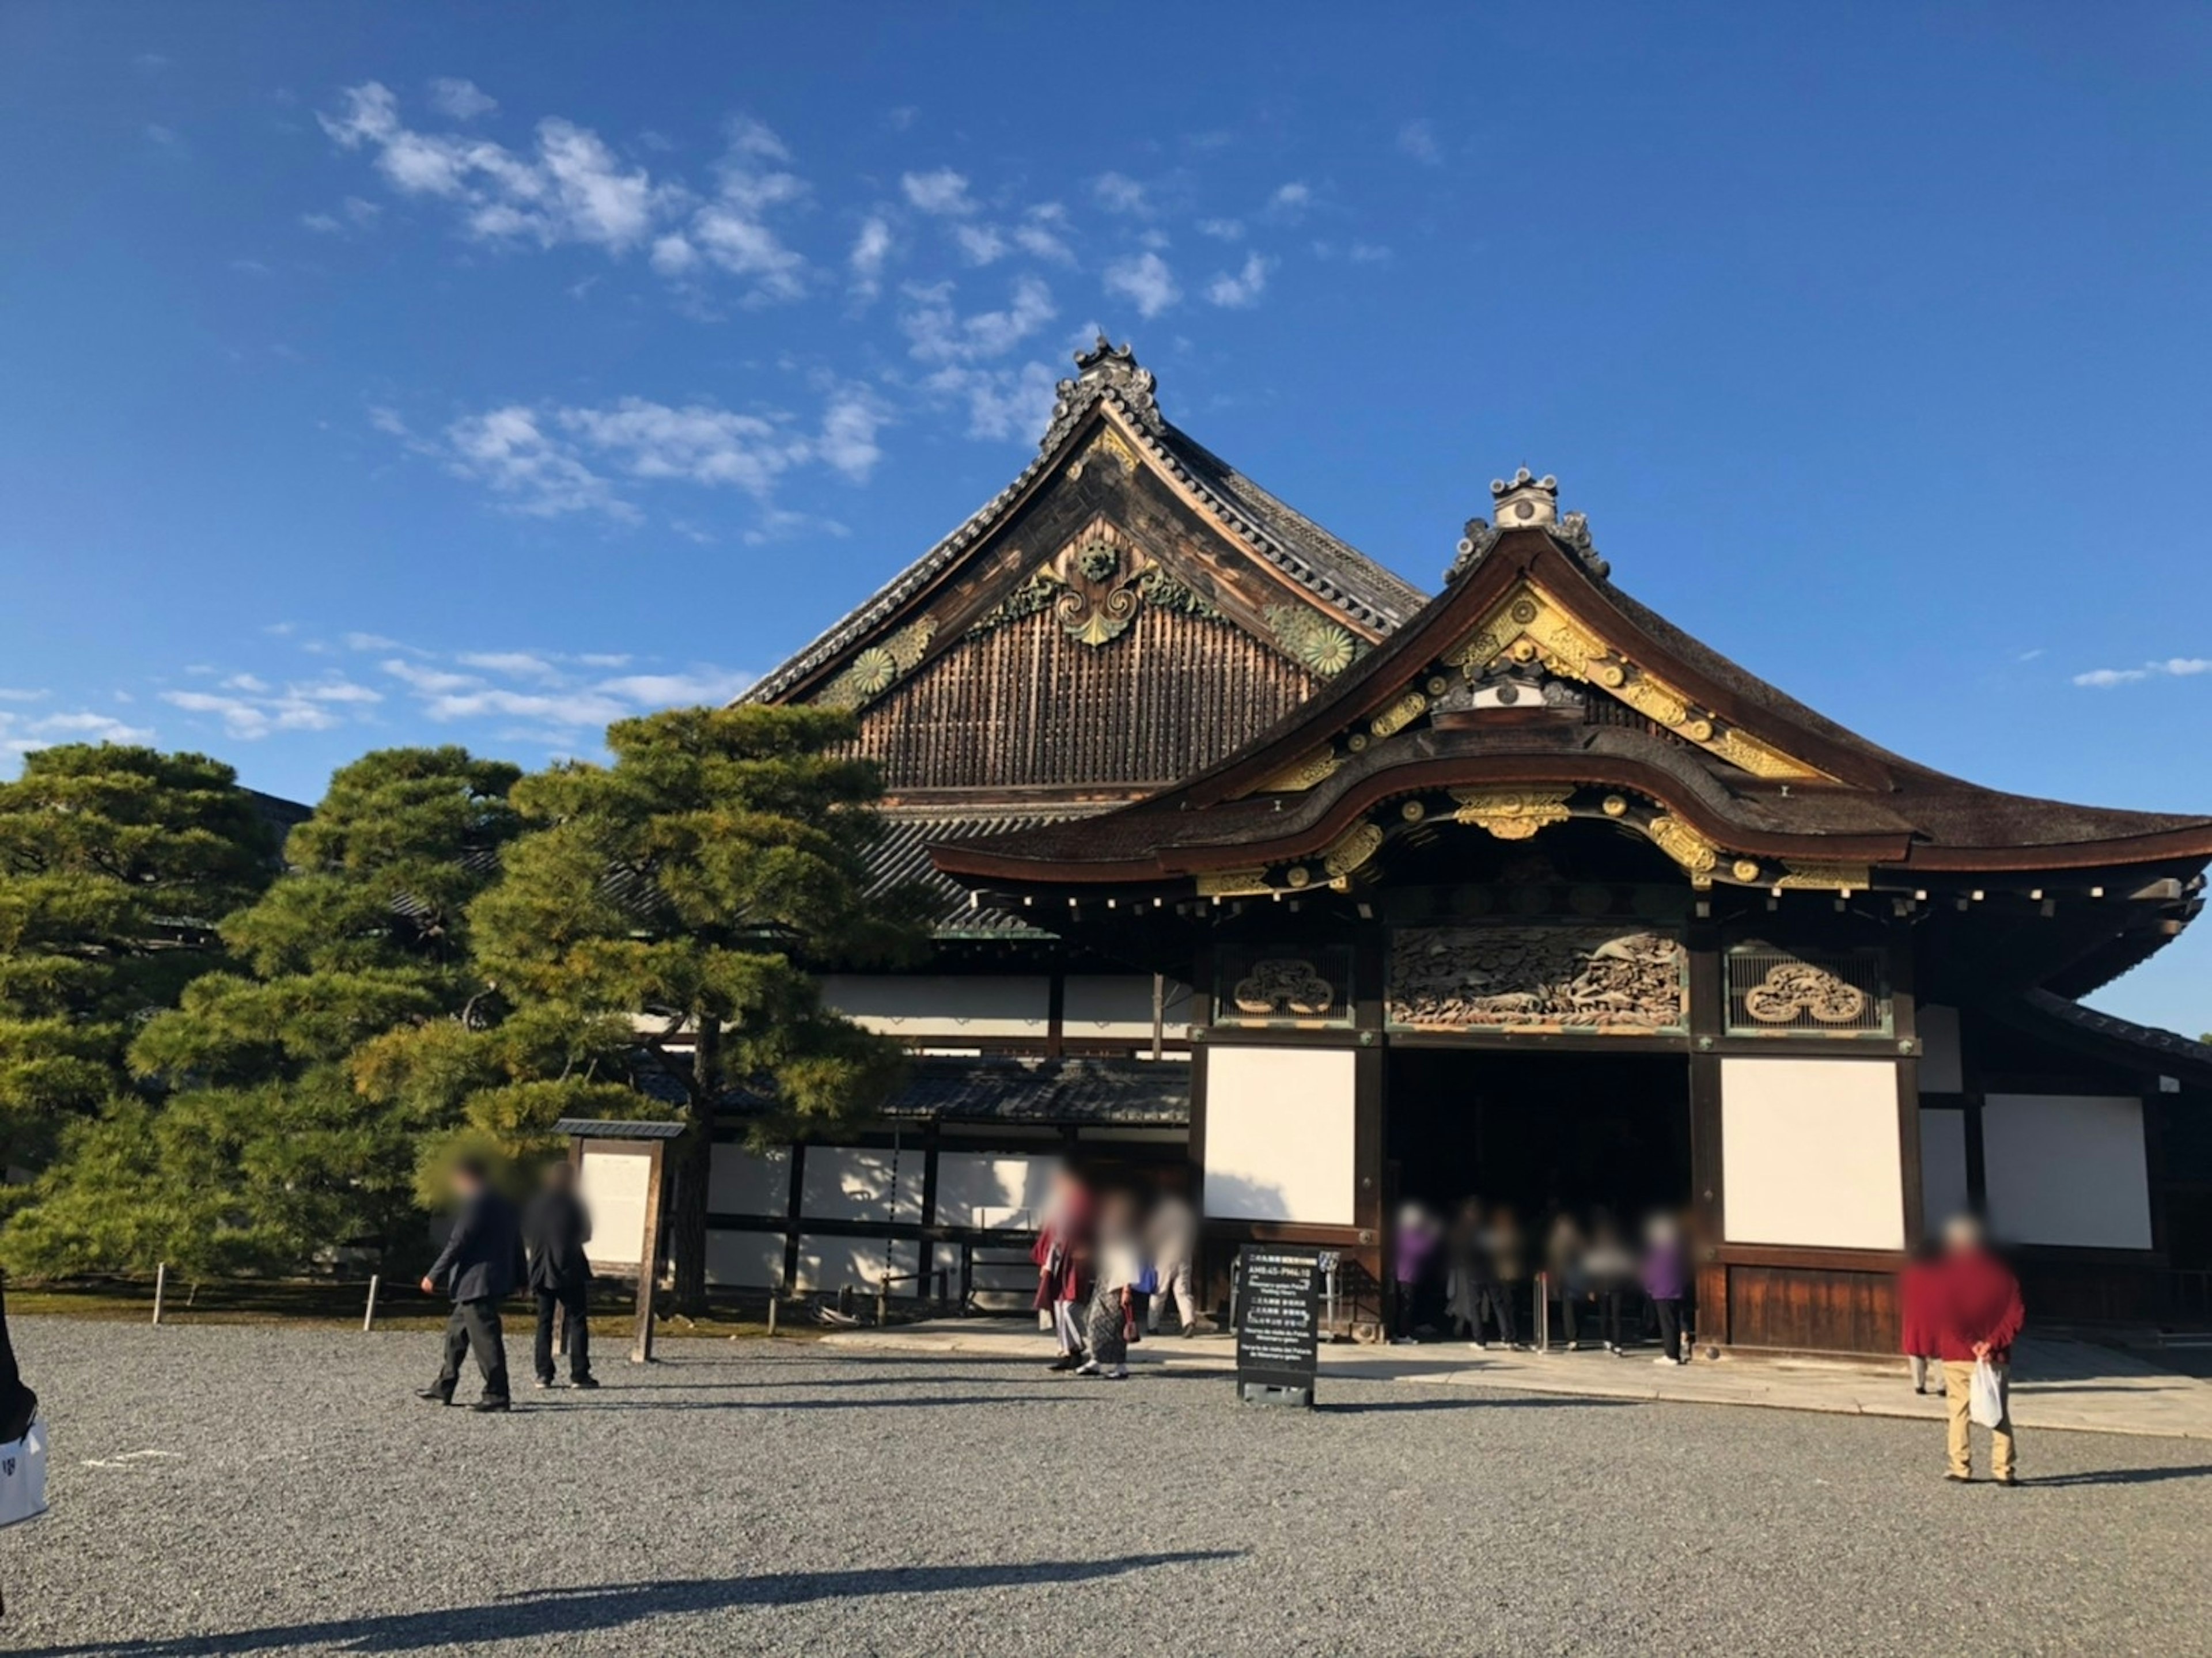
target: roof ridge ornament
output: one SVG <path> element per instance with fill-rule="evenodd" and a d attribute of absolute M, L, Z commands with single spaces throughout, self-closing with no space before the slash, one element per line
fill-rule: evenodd
<path fill-rule="evenodd" d="M 1509 480 L 1494 478 L 1490 485 L 1497 525 L 1478 517 L 1468 520 L 1453 562 L 1444 574 L 1447 585 L 1462 576 L 1480 563 L 1500 536 L 1510 529 L 1541 528 L 1577 556 L 1593 574 L 1601 580 L 1610 574 L 1609 563 L 1596 553 L 1584 514 L 1578 512 L 1562 514 L 1558 511 L 1558 480 L 1553 474 L 1537 477 L 1524 465 Z"/>
<path fill-rule="evenodd" d="M 1102 398 L 1109 396 L 1149 431 L 1158 432 L 1164 422 L 1156 401 L 1156 377 L 1137 362 L 1129 342 L 1115 347 L 1102 331 L 1091 349 L 1073 354 L 1078 376 L 1058 381 L 1054 413 L 1040 447 L 1048 451 L 1060 442 L 1078 420 Z"/>

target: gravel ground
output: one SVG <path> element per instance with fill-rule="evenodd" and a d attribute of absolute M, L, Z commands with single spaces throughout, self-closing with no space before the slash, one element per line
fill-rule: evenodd
<path fill-rule="evenodd" d="M 531 1394 L 506 1418 L 429 1407 L 407 1397 L 434 1366 L 434 1336 L 237 1327 L 166 1328 L 23 1319 L 16 1344 L 46 1402 L 56 1446 L 48 1518 L 0 1535 L 1 1649 L 37 1654 L 361 1653 L 1255 1654 L 1638 1653 L 2212 1653 L 2206 1448 L 2184 1442 L 2047 1433 L 2025 1442 L 2026 1490 L 1945 1485 L 1937 1430 L 1898 1421 L 1344 1382 L 1311 1414 L 1239 1406 L 1225 1378 L 1145 1374 L 1122 1385 L 1048 1376 L 1029 1363 L 882 1355 L 833 1357 L 799 1345 L 672 1341 L 649 1371 L 611 1363 L 603 1392 Z"/>

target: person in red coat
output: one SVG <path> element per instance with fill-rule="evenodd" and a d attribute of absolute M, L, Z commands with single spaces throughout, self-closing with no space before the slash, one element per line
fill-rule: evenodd
<path fill-rule="evenodd" d="M 1089 1276 L 1092 1207 L 1090 1194 L 1079 1179 L 1063 1166 L 1054 1169 L 1031 1254 L 1040 1273 L 1033 1305 L 1040 1313 L 1049 1308 L 1060 1356 L 1048 1369 L 1056 1372 L 1073 1371 L 1085 1361 L 1085 1342 L 1076 1309 L 1084 1297 Z"/>
<path fill-rule="evenodd" d="M 1926 1394 L 1930 1363 L 1934 1360 L 1938 1392 L 1942 1391 L 1942 1374 L 1938 1353 L 1936 1286 L 1941 1272 L 1941 1247 L 1931 1240 L 1916 1248 L 1899 1275 L 1900 1351 L 1908 1358 L 1915 1394 Z"/>
<path fill-rule="evenodd" d="M 1934 1283 L 1937 1353 L 1942 1359 L 1948 1400 L 1948 1479 L 1971 1482 L 1971 1397 L 1976 1363 L 1985 1359 L 1996 1370 L 2002 1407 L 1998 1423 L 1992 1428 L 1992 1473 L 1996 1484 L 2010 1487 L 2020 1484 L 2008 1403 L 2009 1350 L 2025 1322 L 2018 1279 L 1987 1246 L 1978 1221 L 1964 1216 L 1949 1222 L 1944 1231 L 1945 1253 Z"/>

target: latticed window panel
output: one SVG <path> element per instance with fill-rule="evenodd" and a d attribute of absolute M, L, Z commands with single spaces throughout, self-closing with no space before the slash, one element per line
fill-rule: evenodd
<path fill-rule="evenodd" d="M 1887 1035 L 1893 1027 L 1883 951 L 1874 950 L 1818 952 L 1786 950 L 1759 943 L 1734 947 L 1726 957 L 1729 1034 L 1737 1035 Z"/>

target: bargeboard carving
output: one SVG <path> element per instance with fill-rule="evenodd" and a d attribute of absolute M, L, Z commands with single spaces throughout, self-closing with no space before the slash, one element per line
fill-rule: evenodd
<path fill-rule="evenodd" d="M 1564 1028 L 1629 1031 L 1677 1029 L 1686 1022 L 1686 952 L 1680 941 L 1665 934 L 1609 927 L 1549 926 L 1439 927 L 1400 929 L 1393 936 L 1388 990 L 1388 1017 L 1393 1025 L 1459 1029 Z"/>

